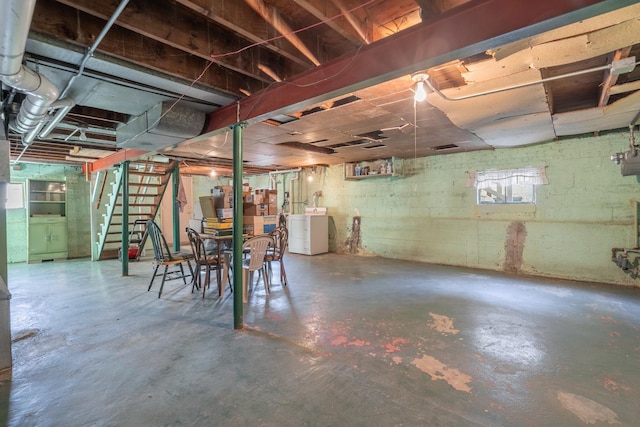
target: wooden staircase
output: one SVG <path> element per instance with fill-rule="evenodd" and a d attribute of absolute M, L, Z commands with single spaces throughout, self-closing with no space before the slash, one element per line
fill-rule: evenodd
<path fill-rule="evenodd" d="M 129 239 L 130 247 L 137 247 L 144 248 L 147 235 L 142 233 L 145 227 L 140 225 L 144 221 L 155 218 L 167 186 L 171 181 L 172 172 L 176 162 L 163 159 L 152 158 L 132 161 L 128 163 L 129 170 L 128 201 L 128 212 L 127 235 L 133 232 L 134 239 Z M 124 179 L 124 163 L 98 177 L 92 198 L 96 201 L 96 207 L 98 214 L 102 218 L 97 227 L 97 236 L 96 247 L 92 258 L 101 260 L 118 258 L 122 245 L 123 214 L 122 210 L 124 202 L 122 194 Z"/>

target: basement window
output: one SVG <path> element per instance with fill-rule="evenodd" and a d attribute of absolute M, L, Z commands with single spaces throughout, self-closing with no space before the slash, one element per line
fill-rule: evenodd
<path fill-rule="evenodd" d="M 7 186 L 7 198 L 5 204 L 6 209 L 19 209 L 24 208 L 24 198 L 23 183 L 9 183 Z"/>
<path fill-rule="evenodd" d="M 545 167 L 527 167 L 525 168 L 496 170 L 474 171 L 469 171 L 469 179 L 473 184 L 477 191 L 477 205 L 494 204 L 536 204 L 536 190 L 538 185 L 547 184 L 545 171 Z"/>

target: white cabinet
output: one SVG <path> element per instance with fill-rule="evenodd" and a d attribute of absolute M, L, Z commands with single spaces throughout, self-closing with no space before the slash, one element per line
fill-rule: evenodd
<path fill-rule="evenodd" d="M 320 254 L 328 252 L 328 216 L 324 215 L 289 215 L 288 220 L 289 242 L 289 252 L 310 255 Z"/>

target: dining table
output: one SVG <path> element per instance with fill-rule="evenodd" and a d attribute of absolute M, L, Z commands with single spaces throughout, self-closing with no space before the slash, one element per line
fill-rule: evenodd
<path fill-rule="evenodd" d="M 219 285 L 221 299 L 224 296 L 225 286 L 227 282 L 229 265 L 231 257 L 231 250 L 225 250 L 223 254 L 222 248 L 223 244 L 230 248 L 233 240 L 233 234 L 228 234 L 222 235 L 215 233 L 200 233 L 199 236 L 204 240 L 216 241 L 217 258 L 218 262 L 216 270 L 216 278 Z M 243 241 L 253 236 L 248 234 L 243 234 Z M 221 272 L 220 264 L 222 263 L 223 270 Z"/>

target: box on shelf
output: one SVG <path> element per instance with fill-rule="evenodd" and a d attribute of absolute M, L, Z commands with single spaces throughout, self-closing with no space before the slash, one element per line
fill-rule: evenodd
<path fill-rule="evenodd" d="M 276 190 L 272 190 L 269 194 L 268 196 L 268 200 L 265 202 L 271 205 L 272 204 L 278 205 L 277 204 L 277 192 L 274 191 Z"/>
<path fill-rule="evenodd" d="M 268 215 L 277 215 L 278 213 L 278 208 L 277 204 L 271 204 L 271 202 L 268 206 Z"/>

